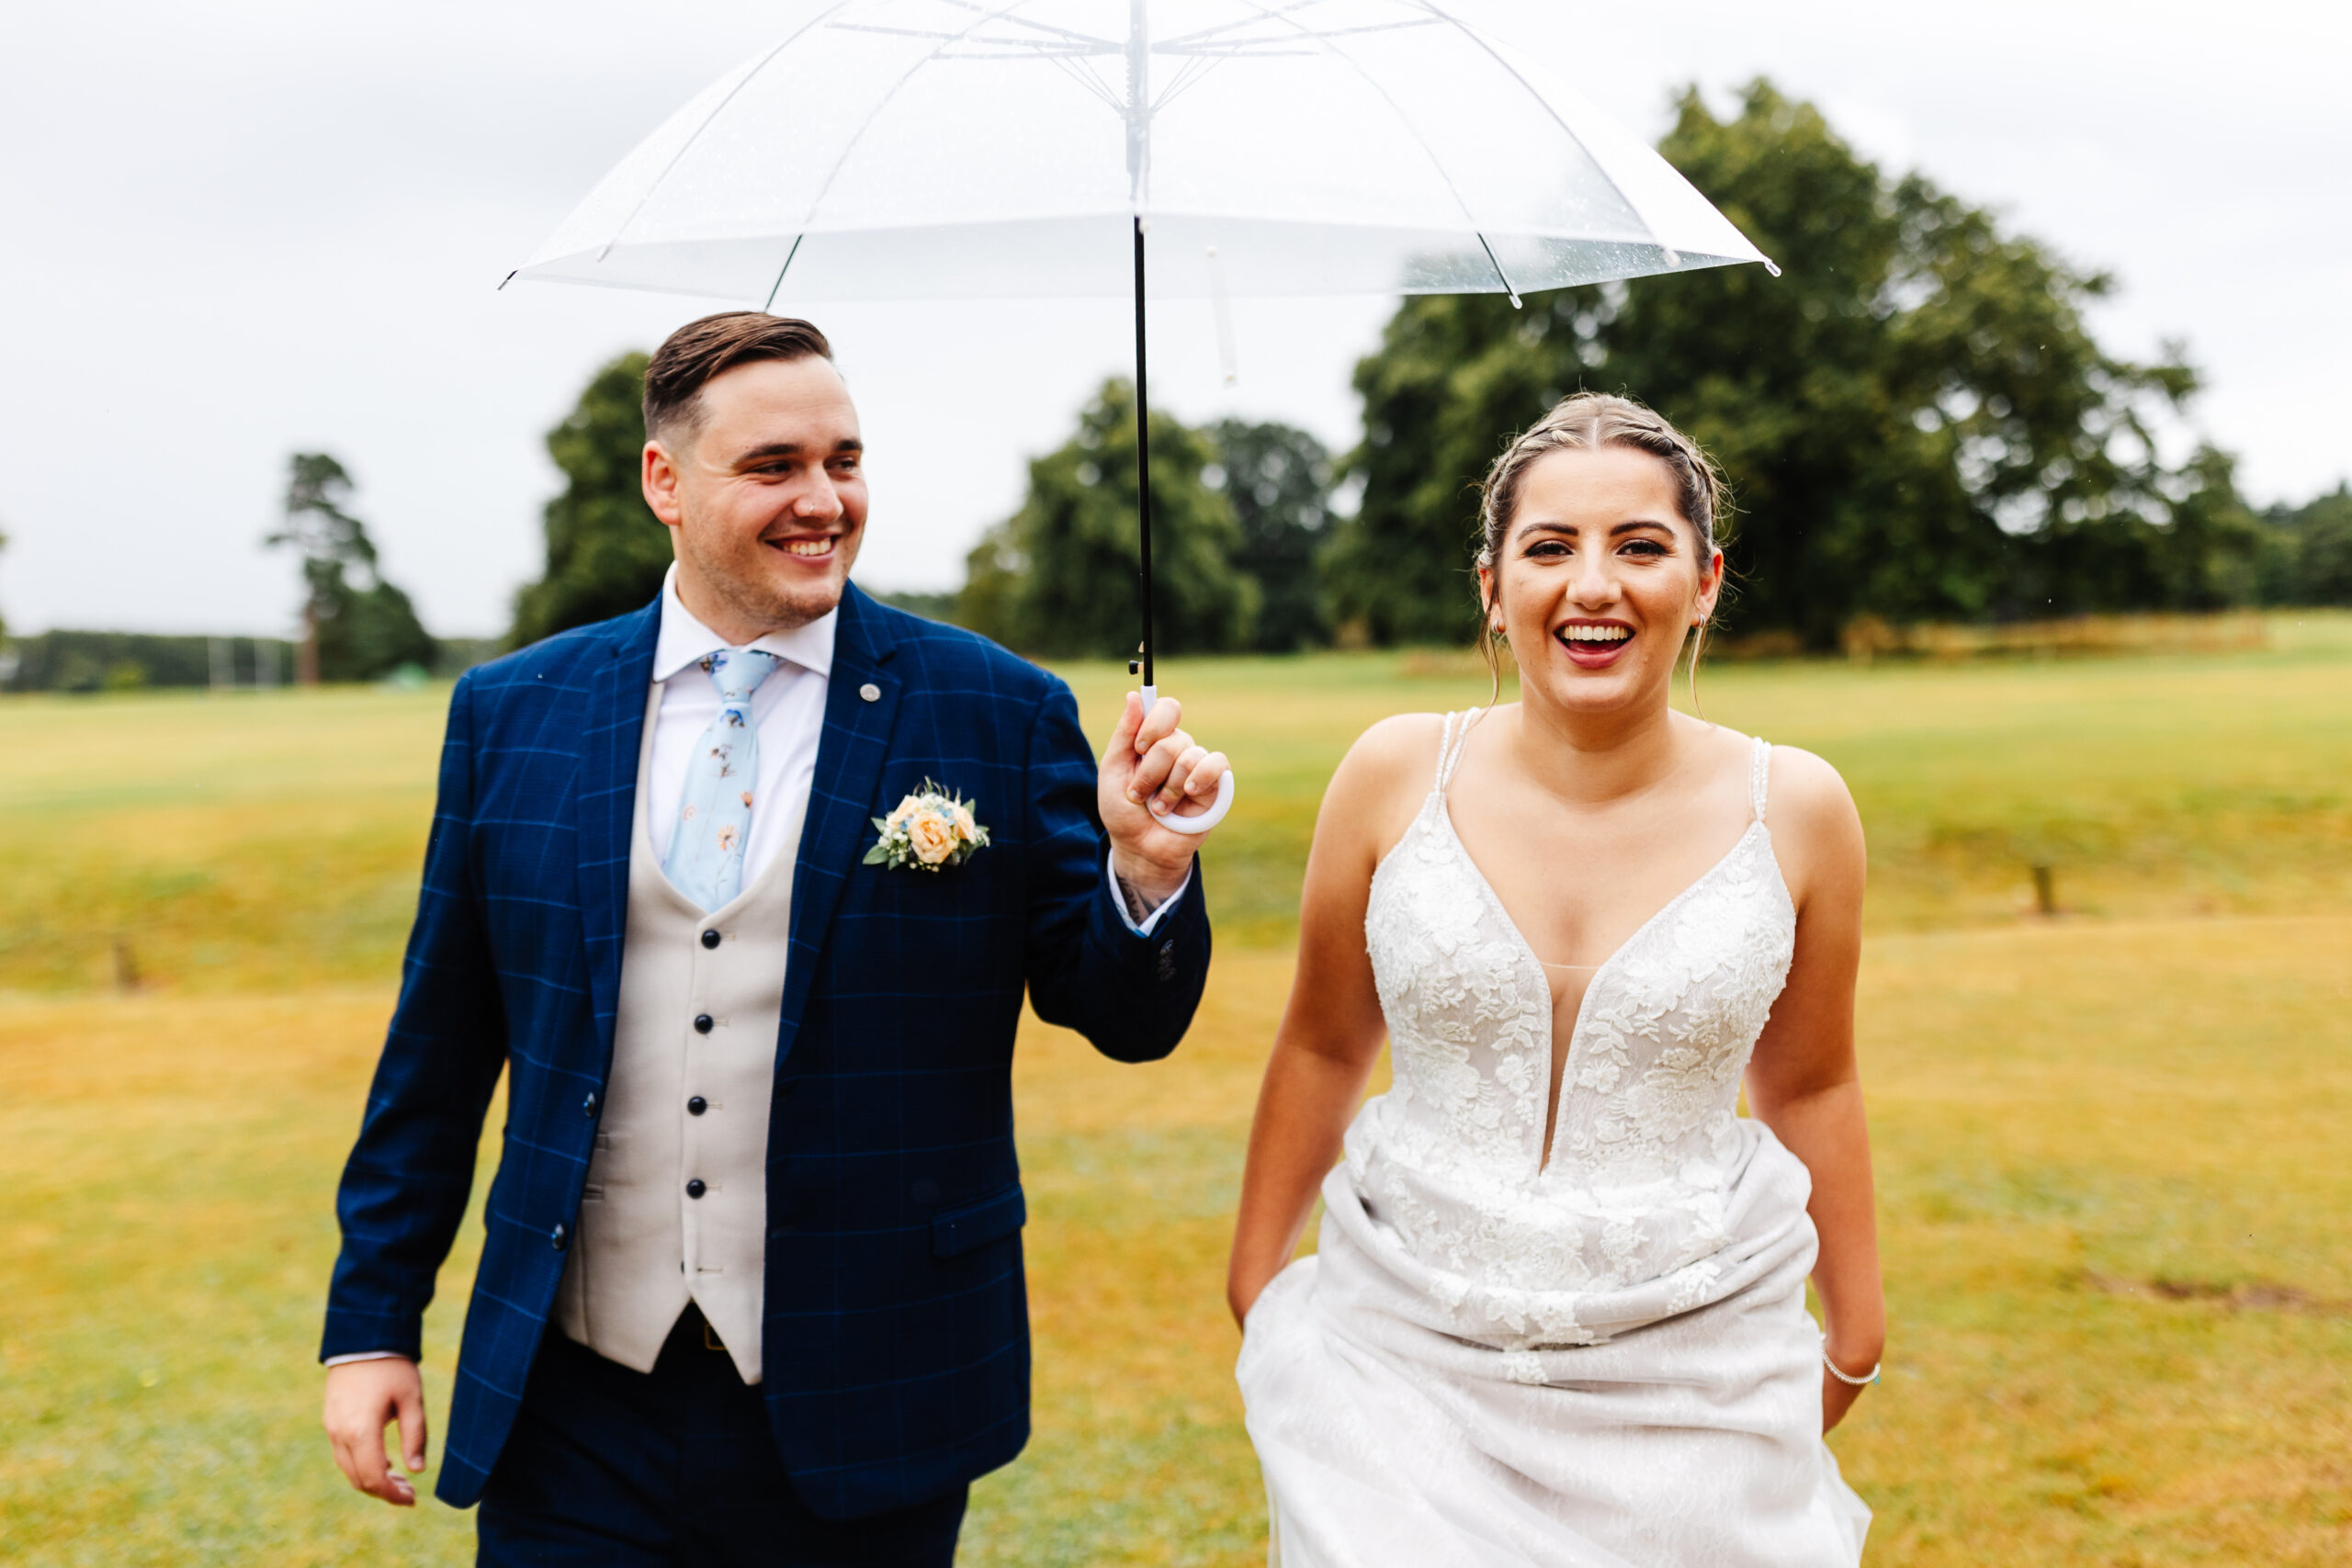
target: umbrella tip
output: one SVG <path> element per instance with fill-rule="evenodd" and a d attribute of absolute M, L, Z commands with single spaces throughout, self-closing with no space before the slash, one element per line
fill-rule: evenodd
<path fill-rule="evenodd" d="M 1769 257 L 1761 258 L 1770 276 L 1776 278 L 1781 276 L 1781 269 Z"/>
<path fill-rule="evenodd" d="M 501 291 L 519 274 L 519 268 L 512 270 L 502 279 L 495 291 Z"/>
<path fill-rule="evenodd" d="M 1514 310 L 1523 309 L 1523 302 L 1521 297 L 1516 291 L 1508 293 L 1509 302 Z"/>

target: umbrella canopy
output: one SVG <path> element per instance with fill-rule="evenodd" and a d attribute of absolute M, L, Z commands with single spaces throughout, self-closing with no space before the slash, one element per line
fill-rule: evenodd
<path fill-rule="evenodd" d="M 1130 221 L 1150 220 L 1154 291 L 1163 296 L 1525 291 L 1765 258 L 1653 150 L 1594 109 L 1554 72 L 1422 0 L 834 0 L 681 109 L 613 169 L 517 274 L 521 276 L 699 294 L 754 304 L 918 298 L 1120 296 L 1131 289 Z"/>
<path fill-rule="evenodd" d="M 617 164 L 514 277 L 693 293 L 756 306 L 917 298 L 1134 296 L 1138 446 L 1143 696 L 1154 703 L 1147 335 L 1147 234 L 1152 289 L 1163 296 L 1486 292 L 1529 291 L 1742 262 L 1770 263 L 1650 148 L 1595 110 L 1555 74 L 1428 0 L 826 0 L 777 45 L 705 90 Z M 1234 793 L 1229 771 L 1212 810 L 1166 825 L 1203 832 L 1224 817 Z"/>

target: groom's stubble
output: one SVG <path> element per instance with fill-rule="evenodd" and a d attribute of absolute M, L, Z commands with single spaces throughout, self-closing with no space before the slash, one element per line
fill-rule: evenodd
<path fill-rule="evenodd" d="M 845 385 L 829 358 L 811 354 L 734 365 L 711 377 L 650 434 L 643 456 L 642 486 L 648 504 L 672 533 L 680 598 L 688 611 L 735 646 L 808 624 L 836 608 L 862 539 L 867 502 L 859 423 Z"/>

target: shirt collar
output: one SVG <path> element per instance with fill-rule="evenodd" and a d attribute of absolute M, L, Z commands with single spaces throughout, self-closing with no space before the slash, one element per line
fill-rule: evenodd
<path fill-rule="evenodd" d="M 653 681 L 666 681 L 710 653 L 729 645 L 685 608 L 676 591 L 677 565 L 673 562 L 664 577 L 661 600 L 661 620 L 652 671 Z M 839 608 L 788 632 L 765 634 L 748 645 L 828 678 L 834 650 Z"/>

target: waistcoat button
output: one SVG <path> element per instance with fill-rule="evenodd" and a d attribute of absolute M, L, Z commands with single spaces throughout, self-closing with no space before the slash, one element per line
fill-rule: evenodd
<path fill-rule="evenodd" d="M 698 1033 L 708 1034 L 714 1027 L 714 1019 L 707 1013 L 697 1015 L 693 1021 L 693 1026 Z"/>
<path fill-rule="evenodd" d="M 598 1094 L 592 1090 L 584 1097 L 582 1106 L 582 1115 L 593 1119 L 597 1111 L 599 1101 Z"/>
<path fill-rule="evenodd" d="M 696 1094 L 688 1100 L 686 1107 L 691 1115 L 702 1116 L 707 1109 L 707 1102 L 705 1097 Z"/>
<path fill-rule="evenodd" d="M 714 949 L 720 944 L 720 933 L 715 930 L 705 930 L 700 936 L 701 944 L 707 949 Z"/>
<path fill-rule="evenodd" d="M 551 1248 L 560 1253 L 564 1252 L 568 1247 L 569 1234 L 567 1226 L 561 1223 L 557 1223 L 550 1230 L 548 1238 Z"/>
<path fill-rule="evenodd" d="M 693 1179 L 686 1183 L 685 1190 L 688 1196 L 693 1199 L 698 1199 L 704 1195 L 707 1190 L 706 1183 L 700 1179 Z"/>

